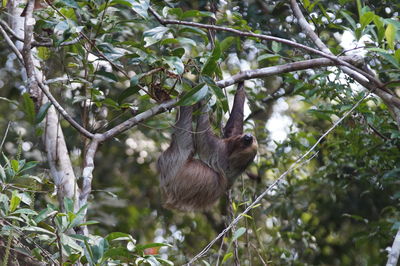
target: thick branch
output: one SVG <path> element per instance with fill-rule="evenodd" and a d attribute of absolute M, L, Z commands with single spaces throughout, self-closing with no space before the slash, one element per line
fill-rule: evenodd
<path fill-rule="evenodd" d="M 245 80 L 270 76 L 295 71 L 327 66 L 340 65 L 335 61 L 324 58 L 317 58 L 319 59 L 314 59 L 295 62 L 282 65 L 278 65 L 259 69 L 252 70 L 248 70 L 241 72 L 226 79 L 215 82 L 220 88 L 226 87 Z M 340 60 L 353 63 L 357 63 L 361 58 L 357 56 L 347 56 L 345 57 L 340 57 Z"/>
<path fill-rule="evenodd" d="M 84 163 L 84 167 L 82 175 L 82 189 L 79 198 L 79 207 L 81 208 L 86 205 L 91 192 L 93 176 L 94 164 L 94 157 L 98 147 L 102 135 L 96 134 L 92 139 L 89 144 L 85 153 Z M 84 235 L 88 235 L 88 231 L 87 226 L 82 226 L 81 230 Z M 87 207 L 83 211 L 84 216 L 86 221 Z"/>
<path fill-rule="evenodd" d="M 92 139 L 94 135 L 94 134 L 90 132 L 83 127 L 70 116 L 67 112 L 58 102 L 50 92 L 48 86 L 44 85 L 40 80 L 41 79 L 37 76 L 36 75 L 36 79 L 38 83 L 39 87 L 42 91 L 49 99 L 50 101 L 61 115 L 69 122 L 72 127 L 73 127 L 84 136 L 90 139 Z"/>
<path fill-rule="evenodd" d="M 274 41 L 286 44 L 293 47 L 299 48 L 332 60 L 339 64 L 347 67 L 362 75 L 366 78 L 371 82 L 375 83 L 380 88 L 384 86 L 384 84 L 378 80 L 372 75 L 364 71 L 359 69 L 331 54 L 327 54 L 318 50 L 302 44 L 296 43 L 296 42 L 281 38 L 262 34 L 258 34 L 250 32 L 245 32 L 238 30 L 226 27 L 192 22 L 182 21 L 176 20 L 164 19 L 149 6 L 149 10 L 161 24 L 166 25 L 170 24 L 183 25 L 214 30 L 230 32 L 240 36 L 257 38 L 263 40 L 270 41 Z"/>
<path fill-rule="evenodd" d="M 28 67 L 31 71 L 27 70 L 28 80 L 30 76 L 32 81 L 32 74 L 34 74 L 34 84 L 38 86 L 41 91 L 48 97 L 50 101 L 58 111 L 76 130 L 89 139 L 93 138 L 94 134 L 91 133 L 74 120 L 58 102 L 50 92 L 48 87 L 41 82 L 41 78 L 36 74 L 36 71 L 34 66 L 30 59 L 30 50 L 29 53 L 25 45 L 24 46 L 23 52 L 25 56 L 22 55 L 13 43 L 5 31 L 0 22 L 0 31 L 7 43 L 11 49 L 16 55 L 20 62 L 25 65 L 25 60 L 28 64 Z"/>
<path fill-rule="evenodd" d="M 312 68 L 328 66 L 337 65 L 338 63 L 326 58 L 315 59 L 307 60 L 270 67 L 253 70 L 249 70 L 241 72 L 229 78 L 216 82 L 217 86 L 223 88 L 240 82 L 245 80 L 276 75 L 293 71 L 302 70 Z M 125 121 L 104 133 L 99 136 L 99 142 L 113 137 L 125 131 L 143 121 L 151 117 L 164 112 L 175 105 L 178 99 L 174 99 L 167 102 L 165 102 L 146 111 L 136 116 Z M 341 61 L 347 61 L 356 64 L 360 57 L 354 56 L 341 57 Z"/>
<path fill-rule="evenodd" d="M 52 105 L 48 110 L 45 122 L 45 129 L 43 137 L 47 156 L 47 160 L 49 164 L 52 177 L 56 186 L 59 202 L 63 202 L 64 197 L 68 197 L 74 199 L 74 209 L 78 210 L 78 200 L 79 192 L 76 181 L 65 140 L 60 124 L 59 117 L 54 107 Z M 32 19 L 33 1 L 29 1 L 25 19 L 20 17 L 21 11 L 20 5 L 25 1 L 22 0 L 11 1 L 9 11 L 10 15 L 10 23 L 14 32 L 19 36 L 24 36 L 24 44 L 21 50 L 24 65 L 27 73 L 28 85 L 29 91 L 37 107 L 49 101 L 48 98 L 41 91 L 38 84 L 44 77 L 43 73 L 39 70 L 40 64 L 38 60 L 32 56 L 32 50 L 31 42 L 33 35 L 34 20 Z M 20 45 L 20 41 L 16 41 L 15 48 Z M 25 27 L 20 27 L 23 22 Z M 11 45 L 14 52 L 13 46 Z"/>
<path fill-rule="evenodd" d="M 341 68 L 344 72 L 370 91 L 374 90 L 374 93 L 381 97 L 385 103 L 389 105 L 392 104 L 396 105 L 397 108 L 400 108 L 400 99 L 396 97 L 388 92 L 384 91 L 384 84 L 376 78 L 374 76 L 375 83 L 371 83 L 366 79 L 364 74 L 358 71 L 353 68 L 348 68 L 348 66 L 342 64 Z M 329 49 L 320 39 L 316 33 L 314 32 L 302 13 L 298 5 L 296 0 L 291 0 L 292 10 L 297 19 L 299 24 L 303 30 L 317 46 L 320 49 L 326 54 L 333 55 L 333 54 Z M 368 78 L 370 81 L 372 79 Z"/>
<path fill-rule="evenodd" d="M 125 121 L 111 129 L 101 135 L 100 141 L 104 141 L 105 140 L 113 137 L 127 130 L 141 122 L 151 117 L 164 112 L 171 108 L 172 107 L 177 103 L 178 99 L 176 98 L 171 100 L 170 100 L 152 108 L 129 119 Z"/>

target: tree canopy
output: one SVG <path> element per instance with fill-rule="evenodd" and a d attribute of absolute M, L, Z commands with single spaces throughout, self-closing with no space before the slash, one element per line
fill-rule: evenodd
<path fill-rule="evenodd" d="M 367 0 L 312 1 L 226 0 L 222 1 L 76 0 L 3 0 L 0 12 L 0 139 L 0 254 L 2 265 L 106 265 L 127 263 L 131 265 L 374 265 L 397 265 L 400 252 L 400 175 L 400 2 Z M 180 212 L 164 208 L 156 166 L 157 159 L 170 143 L 177 107 L 193 105 L 204 100 L 211 109 L 214 133 L 219 135 L 232 107 L 233 96 L 239 82 L 244 82 L 247 98 L 245 110 L 245 132 L 253 132 L 259 144 L 257 158 L 213 209 L 202 212 Z"/>

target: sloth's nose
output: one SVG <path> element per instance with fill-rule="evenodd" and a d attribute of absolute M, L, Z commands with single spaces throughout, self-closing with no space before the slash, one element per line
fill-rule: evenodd
<path fill-rule="evenodd" d="M 253 139 L 253 138 L 252 134 L 246 134 L 243 136 L 243 140 L 246 145 L 248 145 L 252 143 Z"/>

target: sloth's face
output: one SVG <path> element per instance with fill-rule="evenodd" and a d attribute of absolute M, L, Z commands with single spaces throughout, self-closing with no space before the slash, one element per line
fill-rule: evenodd
<path fill-rule="evenodd" d="M 256 138 L 251 134 L 248 133 L 236 136 L 227 139 L 226 146 L 227 144 L 228 160 L 229 164 L 238 168 L 246 168 L 253 160 L 257 153 L 258 144 Z"/>

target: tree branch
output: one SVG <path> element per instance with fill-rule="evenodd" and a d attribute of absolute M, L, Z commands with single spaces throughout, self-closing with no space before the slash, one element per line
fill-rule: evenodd
<path fill-rule="evenodd" d="M 378 80 L 372 75 L 344 61 L 339 59 L 334 55 L 325 53 L 318 50 L 302 44 L 296 43 L 296 42 L 281 38 L 262 34 L 258 34 L 250 32 L 246 32 L 226 27 L 199 23 L 191 22 L 176 20 L 164 19 L 156 12 L 149 6 L 149 10 L 153 15 L 161 24 L 166 25 L 170 24 L 183 25 L 214 30 L 230 32 L 240 36 L 247 37 L 252 37 L 263 40 L 270 41 L 274 41 L 305 50 L 310 52 L 332 60 L 339 64 L 347 67 L 362 75 L 371 82 L 375 83 L 379 88 L 383 88 L 384 84 Z"/>
<path fill-rule="evenodd" d="M 151 117 L 164 112 L 171 108 L 172 107 L 177 103 L 179 99 L 178 98 L 174 98 L 174 99 L 164 102 L 135 116 L 125 121 L 111 129 L 106 132 L 103 133 L 99 139 L 99 141 L 103 141 L 107 139 L 111 138 L 127 130 L 141 122 Z"/>
<path fill-rule="evenodd" d="M 7 44 L 14 53 L 21 64 L 24 64 L 23 58 L 20 52 L 16 46 L 14 44 L 2 26 L 1 24 L 0 26 L 0 31 Z"/>
<path fill-rule="evenodd" d="M 0 27 L 1 25 L 4 29 L 6 31 L 15 39 L 22 42 L 24 41 L 24 38 L 22 38 L 15 33 L 6 22 L 0 19 Z M 31 43 L 32 47 L 53 47 L 54 45 L 53 39 L 47 42 L 38 42 L 33 40 Z M 70 41 L 66 41 L 58 45 L 59 46 L 67 46 L 75 44 L 79 42 L 83 37 L 79 35 L 79 36 Z"/>
<path fill-rule="evenodd" d="M 71 117 L 68 113 L 58 102 L 50 92 L 48 86 L 43 84 L 40 80 L 40 79 L 36 74 L 36 79 L 40 89 L 41 89 L 43 93 L 47 96 L 50 101 L 61 115 L 67 120 L 72 127 L 73 127 L 80 133 L 84 136 L 90 139 L 94 138 L 94 134 L 90 132 L 83 127 Z"/>
<path fill-rule="evenodd" d="M 250 79 L 270 76 L 304 69 L 328 66 L 337 65 L 338 63 L 326 58 L 315 59 L 307 60 L 270 67 L 253 70 L 249 70 L 241 72 L 229 78 L 222 80 L 216 82 L 216 85 L 222 88 Z M 143 121 L 151 117 L 164 112 L 175 105 L 178 99 L 175 99 L 165 102 L 146 111 L 136 116 L 125 121 L 104 133 L 99 135 L 99 140 L 100 142 L 113 137 L 125 131 Z M 357 63 L 360 58 L 361 57 L 353 56 L 340 57 L 341 61 L 346 61 L 354 63 Z"/>
<path fill-rule="evenodd" d="M 60 124 L 59 117 L 53 105 L 48 110 L 45 122 L 45 128 L 43 137 L 47 158 L 50 168 L 51 174 L 57 189 L 58 202 L 62 203 L 64 198 L 67 197 L 74 200 L 74 209 L 78 210 L 79 204 L 78 200 L 79 192 L 77 185 L 75 176 L 63 133 Z M 32 56 L 31 41 L 32 42 L 34 21 L 32 17 L 33 5 L 33 0 L 29 0 L 25 19 L 20 17 L 21 11 L 20 5 L 25 1 L 23 0 L 10 1 L 9 9 L 10 17 L 10 23 L 14 32 L 19 36 L 24 36 L 24 41 L 22 49 L 21 47 L 23 63 L 27 73 L 27 77 L 22 78 L 27 79 L 29 92 L 37 107 L 49 101 L 42 91 L 39 85 L 44 77 L 43 73 L 39 70 L 40 66 L 40 62 Z M 19 46 L 21 41 L 16 41 L 15 47 Z"/>
<path fill-rule="evenodd" d="M 234 75 L 229 78 L 215 82 L 219 87 L 223 88 L 245 80 L 270 76 L 285 73 L 312 68 L 339 65 L 339 63 L 330 59 L 322 58 L 313 59 L 300 61 L 291 63 L 258 69 L 252 70 L 247 70 Z M 358 56 L 346 56 L 344 57 L 339 57 L 340 61 L 343 61 L 358 64 L 362 58 Z"/>
<path fill-rule="evenodd" d="M 374 90 L 374 93 L 384 100 L 384 102 L 389 105 L 394 104 L 398 108 L 400 108 L 400 99 L 396 97 L 389 92 L 383 90 L 385 85 L 375 77 L 374 78 L 375 81 L 373 85 L 367 80 L 365 79 L 365 75 L 359 71 L 358 71 L 353 68 L 348 68 L 347 65 L 342 64 L 341 68 L 344 72 L 363 86 L 371 91 Z M 302 13 L 298 5 L 296 0 L 291 0 L 291 4 L 293 12 L 297 19 L 299 24 L 303 30 L 310 38 L 314 42 L 318 48 L 322 50 L 324 54 L 334 55 L 325 44 L 321 40 L 315 32 L 314 32 Z M 368 78 L 370 81 L 372 79 Z"/>
<path fill-rule="evenodd" d="M 79 198 L 79 205 L 81 209 L 87 203 L 91 192 L 92 186 L 91 188 L 93 178 L 94 162 L 94 157 L 96 153 L 99 144 L 102 137 L 98 134 L 95 134 L 89 144 L 85 153 L 84 164 L 84 168 L 82 174 L 82 189 Z M 82 226 L 80 229 L 83 235 L 88 236 L 88 231 L 87 226 Z M 83 211 L 84 221 L 86 220 L 87 206 Z"/>
<path fill-rule="evenodd" d="M 6 42 L 22 64 L 26 66 L 25 67 L 27 72 L 28 82 L 28 87 L 30 91 L 31 96 L 36 99 L 36 104 L 39 105 L 41 104 L 39 89 L 43 92 L 54 106 L 59 112 L 76 130 L 89 139 L 93 138 L 94 134 L 91 133 L 76 122 L 65 110 L 58 102 L 50 92 L 48 86 L 44 85 L 41 81 L 39 75 L 36 74 L 35 65 L 33 62 L 31 52 L 31 41 L 33 37 L 33 25 L 28 25 L 29 18 L 32 18 L 33 6 L 29 6 L 29 1 L 28 3 L 25 19 L 24 28 L 24 38 L 20 38 L 10 27 L 9 31 L 13 32 L 14 36 L 18 36 L 18 40 L 23 40 L 24 44 L 21 54 L 17 48 L 13 43 L 7 34 L 4 30 L 4 25 L 8 26 L 5 22 L 0 20 L 0 30 Z"/>
<path fill-rule="evenodd" d="M 320 39 L 317 34 L 313 31 L 311 27 L 303 15 L 296 0 L 291 0 L 291 4 L 292 8 L 294 14 L 298 20 L 299 24 L 303 30 L 313 41 L 317 46 L 320 49 L 326 53 L 332 54 L 328 48 Z M 397 122 L 398 126 L 400 126 L 400 113 L 399 115 L 400 102 L 398 98 L 391 94 L 385 91 L 381 90 L 382 86 L 378 86 L 378 88 L 375 93 L 382 98 L 382 99 L 388 106 L 391 110 Z M 387 266 L 393 266 L 397 265 L 400 253 L 400 228 L 396 235 L 390 251 L 388 257 Z M 347 74 L 356 80 L 365 87 L 371 91 L 375 89 L 375 85 L 364 81 L 364 79 L 357 73 L 352 70 L 342 66 L 342 70 Z"/>

